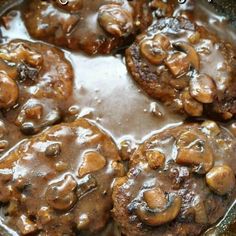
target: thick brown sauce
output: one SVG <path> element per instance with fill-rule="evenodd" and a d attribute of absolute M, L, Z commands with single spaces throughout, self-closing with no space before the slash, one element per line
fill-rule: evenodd
<path fill-rule="evenodd" d="M 75 77 L 74 84 L 74 99 L 67 102 L 73 106 L 73 108 L 78 109 L 80 116 L 84 116 L 95 121 L 109 132 L 118 144 L 124 139 L 131 139 L 140 142 L 153 133 L 170 126 L 176 126 L 184 121 L 185 117 L 173 114 L 160 104 L 143 93 L 132 80 L 129 75 L 126 68 L 122 55 L 88 57 L 81 53 L 70 52 L 65 50 L 67 57 L 71 62 L 74 68 Z M 194 10 L 199 14 L 191 14 L 195 21 L 202 24 L 202 19 L 209 29 L 209 26 L 221 36 L 234 43 L 236 42 L 236 34 L 228 27 L 226 22 L 223 17 L 219 17 L 207 10 L 203 7 L 199 5 L 199 9 Z M 11 11 L 8 27 L 0 26 L 4 42 L 17 38 L 29 40 L 33 40 L 28 34 L 21 17 L 20 9 Z M 11 124 L 7 124 L 8 132 L 15 135 L 9 135 L 10 147 L 25 138 L 15 126 Z M 119 235 L 119 233 L 115 233 L 114 227 L 109 225 L 103 235 Z M 159 116 L 150 111 L 154 107 L 158 107 L 163 116 Z M 184 4 L 176 11 L 176 15 L 188 8 L 188 4 Z M 13 236 L 17 234 L 8 229 Z M 2 114 L 0 114 L 0 119 L 2 118 Z"/>
<path fill-rule="evenodd" d="M 88 113 L 87 117 L 95 120 L 111 133 L 112 136 L 117 140 L 125 135 L 129 135 L 138 140 L 143 139 L 145 135 L 155 130 L 163 129 L 166 125 L 175 124 L 181 122 L 184 118 L 170 113 L 158 102 L 158 106 L 163 113 L 163 117 L 157 117 L 149 112 L 151 108 L 152 104 L 156 102 L 148 97 L 134 84 L 127 71 L 123 59 L 120 55 L 110 56 L 102 56 L 90 57 L 86 56 L 81 53 L 70 52 L 65 50 L 66 56 L 71 62 L 74 68 L 75 77 L 74 84 L 74 101 L 69 103 L 78 107 L 82 116 Z M 21 19 L 20 12 L 15 10 L 15 15 L 9 23 L 9 29 L 1 27 L 3 36 L 8 42 L 12 39 L 17 38 L 32 40 L 28 34 Z"/>

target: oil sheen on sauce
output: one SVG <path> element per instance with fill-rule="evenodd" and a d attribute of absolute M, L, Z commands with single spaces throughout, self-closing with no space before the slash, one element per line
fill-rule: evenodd
<path fill-rule="evenodd" d="M 75 78 L 74 83 L 74 94 L 73 101 L 68 101 L 71 105 L 71 109 L 79 110 L 79 115 L 93 120 L 110 134 L 118 145 L 124 139 L 136 140 L 134 142 L 142 142 L 146 137 L 167 127 L 174 126 L 183 123 L 186 117 L 177 115 L 172 113 L 166 108 L 156 101 L 147 96 L 132 80 L 128 74 L 123 56 L 119 55 L 89 57 L 81 53 L 64 50 L 67 58 L 71 61 L 74 69 Z M 17 38 L 29 40 L 33 40 L 28 34 L 21 17 L 20 9 L 16 9 L 9 12 L 10 21 L 7 27 L 1 26 L 3 41 L 6 42 Z M 194 12 L 202 12 L 191 16 L 200 24 L 203 20 L 211 25 L 212 29 L 221 35 L 225 35 L 225 23 L 224 18 L 212 14 L 199 5 L 200 10 Z M 10 139 L 10 146 L 12 146 L 21 140 L 25 138 L 19 131 L 16 131 L 13 125 L 7 123 L 10 133 L 15 132 Z M 116 235 L 120 233 L 114 233 L 114 227 L 110 224 L 103 234 L 107 236 Z M 227 29 L 228 40 L 232 42 L 236 41 L 236 36 L 231 30 Z M 176 14 L 182 11 L 188 13 L 188 4 L 186 3 L 176 10 Z M 6 229 L 13 235 L 18 235 L 9 229 Z"/>

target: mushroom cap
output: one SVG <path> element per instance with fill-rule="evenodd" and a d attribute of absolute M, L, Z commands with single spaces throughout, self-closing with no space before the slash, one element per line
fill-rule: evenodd
<path fill-rule="evenodd" d="M 140 220 L 144 223 L 151 226 L 159 226 L 167 223 L 172 221 L 176 218 L 180 211 L 182 203 L 182 200 L 180 196 L 176 196 L 172 194 L 171 194 L 169 195 L 168 196 L 168 201 L 164 209 L 163 210 L 155 209 L 150 209 L 145 203 L 141 205 L 139 205 L 136 211 L 136 213 Z"/>
<path fill-rule="evenodd" d="M 216 94 L 216 86 L 214 80 L 209 76 L 205 74 L 199 74 L 201 75 L 193 76 L 191 79 L 190 84 L 190 88 L 189 88 L 191 96 L 197 100 L 198 101 L 204 104 L 212 103 L 214 101 Z"/>
<path fill-rule="evenodd" d="M 13 107 L 17 102 L 19 95 L 19 89 L 17 84 L 15 80 L 8 76 L 7 74 L 0 72 L 0 108 L 7 109 Z"/>
<path fill-rule="evenodd" d="M 218 194 L 221 195 L 229 194 L 235 187 L 236 185 L 236 181 L 234 173 L 232 169 L 227 165 L 221 165 L 223 166 L 218 166 L 214 167 L 207 173 L 206 177 L 206 181 L 211 190 Z"/>
<path fill-rule="evenodd" d="M 148 38 L 141 41 L 140 46 L 140 51 L 141 55 L 151 63 L 154 65 L 158 65 L 162 63 L 167 56 L 167 54 L 166 50 L 168 50 L 170 46 L 170 43 L 168 37 L 167 37 L 163 34 L 158 34 L 154 36 L 152 37 L 154 38 Z"/>
<path fill-rule="evenodd" d="M 187 57 L 193 68 L 197 71 L 199 71 L 200 67 L 200 59 L 198 54 L 196 50 L 193 46 L 186 42 L 182 41 L 178 41 L 172 45 L 180 51 L 182 51 L 187 54 Z"/>
<path fill-rule="evenodd" d="M 123 8 L 119 5 L 115 4 L 108 4 L 100 7 L 98 17 L 98 21 L 102 28 L 107 32 L 117 37 L 126 37 L 131 34 L 134 29 L 132 13 Z"/>

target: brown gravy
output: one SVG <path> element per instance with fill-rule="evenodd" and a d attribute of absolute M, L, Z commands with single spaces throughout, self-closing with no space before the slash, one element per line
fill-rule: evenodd
<path fill-rule="evenodd" d="M 150 135 L 167 127 L 174 126 L 183 122 L 185 117 L 171 113 L 168 109 L 142 92 L 129 76 L 122 55 L 87 57 L 83 53 L 71 52 L 64 50 L 68 59 L 70 60 L 74 68 L 75 79 L 74 82 L 74 95 L 73 99 L 67 102 L 71 105 L 71 110 L 81 116 L 94 120 L 111 134 L 117 144 L 126 139 L 130 139 L 136 142 L 140 142 Z M 202 6 L 198 6 L 193 15 L 188 9 L 188 3 L 179 6 L 176 11 L 176 15 L 183 11 L 187 14 L 191 14 L 195 21 L 202 24 L 203 21 L 221 36 L 234 43 L 236 42 L 236 35 L 230 27 L 226 27 L 227 23 L 223 18 L 212 13 L 207 9 Z M 9 20 L 6 26 L 1 25 L 2 36 L 5 43 L 16 38 L 29 40 L 33 40 L 28 34 L 21 17 L 20 7 L 7 13 Z M 6 125 L 9 133 L 9 147 L 11 147 L 26 137 L 13 125 L 10 122 Z M 109 224 L 103 235 L 120 235 L 112 224 Z M 6 229 L 13 235 L 18 235 L 9 229 Z M 2 118 L 2 114 L 0 114 L 0 119 Z"/>

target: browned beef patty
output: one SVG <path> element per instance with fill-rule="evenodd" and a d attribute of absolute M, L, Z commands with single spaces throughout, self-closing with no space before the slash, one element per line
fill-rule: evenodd
<path fill-rule="evenodd" d="M 0 165 L 0 202 L 5 204 L 2 209 L 5 215 L 4 222 L 5 223 L 22 235 L 51 235 L 55 236 L 68 235 L 94 235 L 104 227 L 109 219 L 112 206 L 111 191 L 111 186 L 114 178 L 123 174 L 123 166 L 119 163 L 120 159 L 116 147 L 111 138 L 98 128 L 84 119 L 80 119 L 72 123 L 66 123 L 55 126 L 28 140 L 24 141 L 18 145 L 9 153 L 2 157 Z"/>
<path fill-rule="evenodd" d="M 126 50 L 126 60 L 127 66 L 133 78 L 147 94 L 163 102 L 173 110 L 195 117 L 201 116 L 204 114 L 210 114 L 226 120 L 232 118 L 236 113 L 236 66 L 235 53 L 231 44 L 222 41 L 203 27 L 192 23 L 187 18 L 162 18 L 155 23 L 144 33 L 137 37 L 137 40 Z"/>
<path fill-rule="evenodd" d="M 61 50 L 43 43 L 35 43 L 23 40 L 14 40 L 0 46 L 0 110 L 4 113 L 6 118 L 12 121 L 21 128 L 25 134 L 31 134 L 39 132 L 43 128 L 59 121 L 61 117 L 60 112 L 64 102 L 72 95 L 74 73 L 70 62 L 66 59 L 64 54 Z"/>
<path fill-rule="evenodd" d="M 232 134 L 220 127 L 214 121 L 206 121 L 201 124 L 189 124 L 167 129 L 149 138 L 141 145 L 138 148 L 131 158 L 129 171 L 126 177 L 118 179 L 115 185 L 113 196 L 114 203 L 113 214 L 114 218 L 120 227 L 123 234 L 129 236 L 165 236 L 176 235 L 180 236 L 199 235 L 204 230 L 219 220 L 226 212 L 228 208 L 235 198 L 236 150 L 236 142 L 235 138 Z"/>
<path fill-rule="evenodd" d="M 34 0 L 29 2 L 28 6 L 26 7 L 24 17 L 27 28 L 30 34 L 35 38 L 47 41 L 56 45 L 66 47 L 70 49 L 76 50 L 80 49 L 89 54 L 108 54 L 112 52 L 116 49 L 123 46 L 125 42 L 128 38 L 133 37 L 136 32 L 147 27 L 151 21 L 152 17 L 151 12 L 148 7 L 148 1 L 144 0 L 135 0 L 131 1 L 123 0 L 70 0 L 68 5 L 63 5 L 58 1 L 42 1 Z"/>

